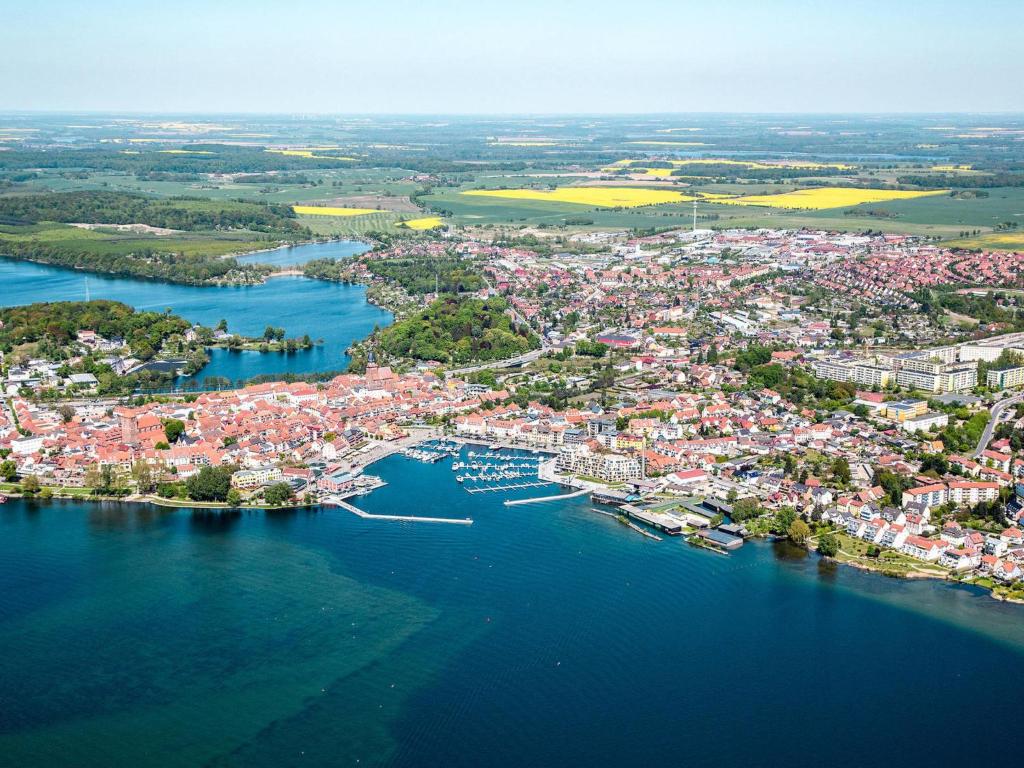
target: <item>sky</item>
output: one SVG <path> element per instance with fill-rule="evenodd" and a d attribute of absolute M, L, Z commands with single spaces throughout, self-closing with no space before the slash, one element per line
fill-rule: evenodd
<path fill-rule="evenodd" d="M 942 0 L 699 0 L 419 0 L 181 0 L 172 4 L 141 0 L 32 0 L 7 4 L 0 22 L 0 110 L 412 114 L 743 112 L 1024 112 L 1024 57 L 1020 53 L 1024 0 L 970 2 Z"/>

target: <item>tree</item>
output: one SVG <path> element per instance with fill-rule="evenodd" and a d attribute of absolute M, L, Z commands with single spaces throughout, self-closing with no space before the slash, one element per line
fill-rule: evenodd
<path fill-rule="evenodd" d="M 133 473 L 139 493 L 151 493 L 156 487 L 156 478 L 152 466 L 146 462 L 139 462 L 133 464 Z"/>
<path fill-rule="evenodd" d="M 165 435 L 169 444 L 175 443 L 180 436 L 185 432 L 185 424 L 181 420 L 175 419 L 166 419 L 164 422 L 164 429 Z"/>
<path fill-rule="evenodd" d="M 797 461 L 791 454 L 787 453 L 783 457 L 784 476 L 792 476 L 797 468 Z"/>
<path fill-rule="evenodd" d="M 805 543 L 811 532 L 809 526 L 802 519 L 796 518 L 789 526 L 787 530 L 787 534 L 791 541 L 801 545 Z"/>
<path fill-rule="evenodd" d="M 230 481 L 234 471 L 229 467 L 203 467 L 198 473 L 188 478 L 186 482 L 186 489 L 190 498 L 197 501 L 216 501 L 221 502 L 226 501 L 228 494 L 231 489 Z"/>
<path fill-rule="evenodd" d="M 264 497 L 267 504 L 271 506 L 280 506 L 291 502 L 293 498 L 293 492 L 291 486 L 287 483 L 282 482 L 273 484 L 266 489 L 264 493 Z"/>
<path fill-rule="evenodd" d="M 849 483 L 851 479 L 851 472 L 849 463 L 847 459 L 842 457 L 838 457 L 832 462 L 831 469 L 832 475 L 835 481 L 845 484 Z"/>
<path fill-rule="evenodd" d="M 6 482 L 14 482 L 17 477 L 17 468 L 15 462 L 12 460 L 4 460 L 0 465 L 0 477 Z"/>
<path fill-rule="evenodd" d="M 796 519 L 796 513 L 794 509 L 786 507 L 779 510 L 775 516 L 775 524 L 772 529 L 774 533 L 782 534 L 787 533 L 790 526 Z"/>
<path fill-rule="evenodd" d="M 833 533 L 829 532 L 822 535 L 818 541 L 818 550 L 820 554 L 826 557 L 833 558 L 838 554 L 839 548 L 839 538 Z"/>
<path fill-rule="evenodd" d="M 242 498 L 241 493 L 235 488 L 231 488 L 227 494 L 226 501 L 229 505 L 233 506 L 237 506 L 241 504 Z"/>
<path fill-rule="evenodd" d="M 22 480 L 21 485 L 22 492 L 26 494 L 33 495 L 39 492 L 41 487 L 38 479 L 32 475 L 28 475 Z"/>
<path fill-rule="evenodd" d="M 75 410 L 70 404 L 63 404 L 56 410 L 64 423 L 68 423 L 75 417 Z"/>
<path fill-rule="evenodd" d="M 940 476 L 946 474 L 949 470 L 949 463 L 945 456 L 941 454 L 928 454 L 922 458 L 920 470 L 922 474 L 931 471 Z"/>
<path fill-rule="evenodd" d="M 756 499 L 752 497 L 737 500 L 732 506 L 732 511 L 730 516 L 734 522 L 740 523 L 747 520 L 760 516 L 763 512 Z"/>

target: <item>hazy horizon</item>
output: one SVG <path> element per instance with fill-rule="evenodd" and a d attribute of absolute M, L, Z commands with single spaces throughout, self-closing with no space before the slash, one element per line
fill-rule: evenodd
<path fill-rule="evenodd" d="M 879 112 L 863 111 L 718 111 L 556 112 L 526 111 L 511 112 L 401 111 L 353 112 L 318 112 L 311 110 L 274 111 L 256 110 L 215 111 L 211 110 L 79 109 L 24 109 L 0 107 L 0 115 L 51 115 L 108 116 L 113 115 L 158 116 L 251 117 L 316 118 L 369 118 L 378 117 L 401 118 L 428 118 L 433 117 L 456 118 L 508 118 L 512 117 L 541 118 L 716 117 L 849 117 L 854 118 L 981 116 L 1024 117 L 1024 108 L 1011 110 L 982 110 L 898 111 Z"/>
<path fill-rule="evenodd" d="M 168 7 L 143 7 L 121 0 L 85 4 L 57 0 L 47 4 L 20 4 L 8 10 L 0 36 L 1 111 L 196 114 L 435 115 L 744 114 L 1013 114 L 1024 111 L 1024 93 L 1008 86 L 1024 78 L 1024 58 L 1017 55 L 1016 31 L 1024 27 L 1024 3 L 996 0 L 979 7 L 943 0 L 894 3 L 871 0 L 841 11 L 805 0 L 781 0 L 768 6 L 748 0 L 708 4 L 638 0 L 627 8 L 598 0 L 568 0 L 556 4 L 527 0 L 515 5 L 445 0 L 429 5 L 400 0 L 383 7 L 301 0 L 283 6 L 266 0 L 228 0 L 213 7 L 195 0 Z"/>

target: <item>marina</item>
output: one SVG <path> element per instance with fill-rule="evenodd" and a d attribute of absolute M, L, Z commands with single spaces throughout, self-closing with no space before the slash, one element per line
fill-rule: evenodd
<path fill-rule="evenodd" d="M 530 488 L 541 487 L 548 485 L 548 483 L 543 481 L 531 482 L 502 485 L 484 486 L 464 489 L 471 493 L 475 493 L 500 492 Z"/>

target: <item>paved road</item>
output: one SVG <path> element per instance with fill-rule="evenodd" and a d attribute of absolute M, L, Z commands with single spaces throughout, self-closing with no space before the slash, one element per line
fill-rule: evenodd
<path fill-rule="evenodd" d="M 425 440 L 441 436 L 441 431 L 433 427 L 409 427 L 409 436 L 393 441 L 382 441 L 372 440 L 368 441 L 369 448 L 364 452 L 357 453 L 347 458 L 352 464 L 366 468 L 370 465 L 404 449 L 415 445 Z"/>
<path fill-rule="evenodd" d="M 516 357 L 505 359 L 480 363 L 465 367 L 447 371 L 447 375 L 452 376 L 457 376 L 487 369 L 512 367 L 524 364 L 536 360 L 549 350 L 545 348 L 541 348 Z"/>
<path fill-rule="evenodd" d="M 990 410 L 990 419 L 981 436 L 973 456 L 976 458 L 984 451 L 992 437 L 993 433 L 1000 422 L 1000 418 L 1005 410 L 1024 399 L 1024 393 L 1018 393 L 995 403 Z"/>

